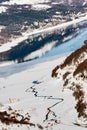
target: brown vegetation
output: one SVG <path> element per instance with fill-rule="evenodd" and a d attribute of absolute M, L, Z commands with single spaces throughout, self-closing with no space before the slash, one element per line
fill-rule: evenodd
<path fill-rule="evenodd" d="M 85 70 L 87 73 L 87 58 L 86 60 L 79 64 L 73 74 L 74 76 L 80 73 L 83 74 L 82 76 L 84 77 L 83 71 L 84 72 Z"/>
<path fill-rule="evenodd" d="M 77 103 L 75 107 L 75 109 L 76 109 L 78 113 L 78 117 L 80 117 L 87 118 L 87 115 L 85 111 L 87 108 L 87 104 L 84 100 L 84 93 L 79 85 L 76 85 L 76 88 L 74 92 L 73 91 L 73 95 L 77 101 Z"/>
<path fill-rule="evenodd" d="M 44 129 L 42 128 L 44 127 L 39 124 L 37 124 L 37 125 L 39 129 Z"/>
<path fill-rule="evenodd" d="M 65 80 L 70 73 L 71 72 L 66 72 L 63 76 L 63 80 Z"/>
<path fill-rule="evenodd" d="M 87 41 L 84 41 L 84 45 L 79 49 L 74 52 L 66 58 L 64 62 L 58 66 L 58 64 L 52 71 L 52 72 L 51 76 L 53 77 L 57 77 L 58 72 L 57 72 L 59 68 L 63 69 L 64 67 L 69 66 L 73 63 L 73 65 L 76 64 L 78 65 L 73 75 L 75 75 L 81 72 L 82 73 L 85 69 L 87 72 L 87 59 L 81 63 L 80 64 L 81 60 L 82 58 L 83 60 L 84 54 L 82 53 L 87 53 Z M 64 81 L 66 78 L 70 73 L 71 72 L 66 72 L 63 76 Z"/>
<path fill-rule="evenodd" d="M 57 73 L 58 75 L 57 71 L 59 68 L 59 66 L 56 66 L 52 71 L 51 77 L 52 76 L 53 77 L 57 77 Z"/>
<path fill-rule="evenodd" d="M 12 112 L 14 113 L 8 114 L 7 111 L 2 111 L 4 112 L 0 112 L 0 120 L 3 124 L 4 123 L 8 125 L 12 123 L 19 124 L 24 124 L 32 126 L 36 126 L 34 125 L 36 124 L 30 123 L 30 118 L 29 117 L 25 117 L 22 115 L 18 113 Z M 19 116 L 20 119 L 18 119 Z"/>
<path fill-rule="evenodd" d="M 83 46 L 79 49 L 74 52 L 65 59 L 64 63 L 60 65 L 61 69 L 62 69 L 68 65 L 71 65 L 73 60 L 74 64 L 76 61 L 77 63 L 80 56 L 83 52 L 87 52 L 87 44 L 83 44 L 85 45 Z"/>
<path fill-rule="evenodd" d="M 84 93 L 81 89 L 80 85 L 76 85 L 75 91 L 74 91 L 73 95 L 75 98 L 75 100 L 79 100 L 80 98 L 83 99 L 84 97 Z"/>
<path fill-rule="evenodd" d="M 63 85 L 63 86 L 67 86 L 68 84 L 68 79 L 66 79 Z"/>

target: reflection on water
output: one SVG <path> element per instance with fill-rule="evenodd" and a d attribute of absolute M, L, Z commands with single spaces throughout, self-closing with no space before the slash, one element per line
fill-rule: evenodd
<path fill-rule="evenodd" d="M 64 44 L 59 44 L 61 45 L 57 46 L 51 50 L 47 53 L 42 56 L 41 58 L 49 57 L 52 56 L 65 53 L 73 51 L 79 48 L 83 45 L 85 40 L 87 40 L 87 28 L 83 30 L 82 29 L 82 33 L 76 37 L 68 41 L 63 43 Z"/>

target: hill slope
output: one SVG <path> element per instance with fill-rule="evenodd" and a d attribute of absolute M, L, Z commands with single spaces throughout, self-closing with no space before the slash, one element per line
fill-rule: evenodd
<path fill-rule="evenodd" d="M 63 63 L 58 66 L 55 67 L 52 72 L 52 77 L 56 77 L 60 78 L 62 75 L 63 83 L 63 90 L 68 88 L 68 89 L 72 90 L 73 94 L 73 97 L 74 95 L 76 102 L 77 100 L 75 108 L 77 110 L 78 114 L 78 119 L 81 119 L 84 123 L 87 122 L 87 100 L 86 93 L 87 87 L 86 89 L 87 79 L 87 41 L 85 41 L 83 46 L 79 49 L 74 52 L 69 56 L 67 57 Z"/>

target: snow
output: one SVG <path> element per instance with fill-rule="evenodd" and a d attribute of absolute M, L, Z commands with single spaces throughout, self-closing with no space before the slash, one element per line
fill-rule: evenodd
<path fill-rule="evenodd" d="M 12 0 L 8 1 L 2 3 L 4 4 L 9 4 L 10 5 L 17 4 L 21 5 L 26 4 L 31 4 L 32 6 L 32 4 L 45 3 L 49 2 L 49 0 Z"/>
<path fill-rule="evenodd" d="M 19 125 L 19 127 L 18 128 L 16 124 L 6 125 L 2 123 L 0 125 L 0 129 L 5 128 L 8 130 L 28 130 L 30 127 L 30 130 L 40 130 L 37 126 L 39 123 L 42 127 L 43 125 L 44 130 L 47 130 L 46 126 L 47 128 L 48 126 L 48 130 L 54 129 L 55 130 L 71 130 L 75 129 L 79 130 L 83 130 L 86 128 L 82 127 L 76 126 L 72 123 L 75 122 L 77 118 L 77 114 L 74 107 L 75 107 L 75 103 L 74 99 L 72 95 L 72 91 L 66 89 L 63 93 L 62 88 L 63 90 L 63 84 L 61 78 L 59 79 L 53 79 L 51 76 L 52 69 L 57 65 L 61 63 L 65 58 L 67 56 L 60 56 L 58 59 L 58 57 L 51 59 L 47 59 L 43 61 L 39 60 L 35 63 L 34 61 L 25 63 L 10 65 L 11 66 L 6 66 L 0 67 L 0 105 L 0 110 L 5 111 L 3 110 L 7 110 L 9 106 L 14 110 L 18 111 L 24 115 L 28 112 L 30 116 L 30 122 L 35 123 L 35 127 L 31 127 L 26 125 Z M 47 121 L 46 119 L 47 109 L 50 108 L 51 112 L 50 111 Z M 55 123 L 55 120 L 57 120 L 57 123 Z M 54 106 L 57 102 L 58 104 Z"/>
<path fill-rule="evenodd" d="M 5 26 L 0 26 L 0 33 L 2 29 L 5 29 Z"/>
<path fill-rule="evenodd" d="M 0 13 L 6 12 L 7 8 L 8 7 L 0 6 Z"/>
<path fill-rule="evenodd" d="M 52 7 L 46 4 L 34 4 L 36 5 L 32 5 L 32 9 L 36 10 L 34 9 L 39 10 L 43 10 L 41 9 L 45 10 L 49 8 L 50 8 Z"/>
<path fill-rule="evenodd" d="M 85 16 L 77 19 L 75 19 L 71 21 L 64 23 L 56 25 L 51 27 L 40 29 L 35 29 L 34 31 L 30 32 L 30 30 L 27 30 L 25 33 L 21 34 L 23 35 L 18 38 L 14 39 L 13 38 L 11 42 L 7 42 L 7 43 L 2 45 L 1 47 L 0 45 L 0 52 L 4 52 L 8 50 L 22 42 L 22 41 L 27 39 L 29 36 L 38 35 L 42 33 L 46 33 L 51 31 L 56 30 L 58 29 L 67 27 L 73 24 L 79 23 L 83 21 L 87 20 L 87 16 L 85 13 Z"/>

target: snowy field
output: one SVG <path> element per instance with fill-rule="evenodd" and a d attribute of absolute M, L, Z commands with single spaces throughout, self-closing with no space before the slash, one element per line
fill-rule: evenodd
<path fill-rule="evenodd" d="M 8 113 L 18 113 L 25 117 L 29 117 L 30 118 L 29 122 L 34 124 L 31 126 L 28 124 L 22 125 L 15 123 L 9 123 L 9 125 L 3 124 L 5 123 L 0 123 L 0 130 L 6 129 L 7 130 L 37 130 L 41 129 L 48 130 L 85 130 L 85 128 L 83 127 L 76 126 L 72 123 L 76 122 L 77 118 L 77 114 L 75 108 L 75 101 L 71 91 L 67 89 L 65 91 L 61 91 L 63 90 L 63 86 L 62 79 L 53 79 L 51 76 L 52 69 L 57 65 L 61 63 L 66 58 L 63 56 L 59 58 L 54 58 L 47 60 L 49 59 L 40 62 L 34 63 L 34 61 L 25 63 L 17 64 L 6 66 L 0 67 L 0 111 L 6 111 L 6 109 Z M 16 119 L 21 120 L 19 115 Z"/>

